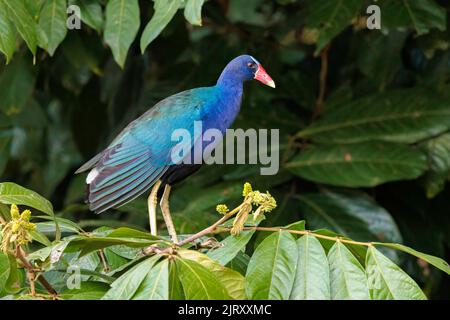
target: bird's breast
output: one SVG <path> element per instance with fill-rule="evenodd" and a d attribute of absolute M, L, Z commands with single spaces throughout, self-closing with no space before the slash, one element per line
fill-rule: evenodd
<path fill-rule="evenodd" d="M 231 93 L 223 93 L 219 94 L 213 103 L 209 107 L 204 117 L 203 124 L 205 129 L 210 129 L 212 128 L 217 129 L 224 133 L 226 129 L 230 128 L 239 113 L 242 99 L 242 90 L 236 90 Z"/>

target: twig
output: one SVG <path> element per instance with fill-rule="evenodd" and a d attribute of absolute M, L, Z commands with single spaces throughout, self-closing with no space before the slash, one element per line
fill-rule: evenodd
<path fill-rule="evenodd" d="M 221 6 L 224 13 L 227 13 L 228 12 L 229 4 L 229 0 L 220 0 L 218 1 L 220 6 Z"/>
<path fill-rule="evenodd" d="M 278 210 L 281 212 L 283 212 L 287 205 L 291 197 L 293 197 L 294 194 L 295 196 L 296 186 L 296 182 L 294 181 L 292 181 L 289 192 L 287 193 L 283 199 L 283 200 Z"/>
<path fill-rule="evenodd" d="M 282 156 L 282 164 L 286 164 L 289 159 L 290 155 L 295 143 L 296 138 L 297 139 L 296 135 L 292 136 L 291 135 L 288 139 L 287 147 Z"/>
<path fill-rule="evenodd" d="M 309 230 L 293 230 L 280 227 L 262 227 L 255 226 L 251 227 L 243 227 L 239 229 L 244 230 L 267 231 L 269 232 L 286 231 L 293 234 L 306 235 L 310 235 L 319 238 L 328 240 L 350 244 L 370 247 L 374 245 L 372 242 L 363 242 L 346 239 L 340 236 L 329 236 L 315 233 Z M 251 200 L 247 200 L 247 196 L 243 203 L 238 206 L 231 211 L 223 215 L 220 219 L 210 226 L 191 236 L 175 244 L 175 245 L 179 247 L 192 242 L 206 235 L 214 232 L 222 224 L 228 220 L 233 216 L 237 214 L 239 220 L 239 213 L 244 210 Z M 150 246 L 145 253 L 154 253 L 155 250 L 161 250 L 153 246 Z M 219 232 L 231 232 L 232 228 L 222 227 Z M 290 193 L 295 192 L 295 185 L 293 185 Z M 244 192 L 245 194 L 245 187 Z"/>
<path fill-rule="evenodd" d="M 294 230 L 282 228 L 266 227 L 244 227 L 244 230 L 269 231 L 268 232 L 286 231 L 293 234 L 306 235 L 310 235 L 319 238 L 330 240 L 332 241 L 339 242 L 356 245 L 366 246 L 368 247 L 373 246 L 373 242 L 364 242 L 356 241 L 345 239 L 341 237 L 335 237 L 318 234 L 313 232 L 309 230 Z M 229 231 L 232 230 L 228 228 L 224 228 L 223 231 Z"/>
<path fill-rule="evenodd" d="M 165 254 L 169 255 L 169 256 L 174 254 L 174 248 L 172 247 L 170 247 L 162 249 L 154 245 L 148 247 L 143 249 L 142 252 L 144 255 L 159 254 Z"/>
<path fill-rule="evenodd" d="M 33 271 L 27 270 L 26 272 L 28 280 L 29 280 L 30 286 L 31 295 L 34 296 L 36 295 L 35 279 L 35 275 Z"/>
<path fill-rule="evenodd" d="M 29 273 L 33 274 L 33 282 L 36 280 L 40 282 L 44 287 L 52 296 L 56 296 L 57 294 L 56 290 L 52 287 L 50 283 L 41 275 L 40 274 L 37 278 L 35 275 L 35 271 L 33 267 L 24 256 L 24 253 L 19 245 L 16 249 L 15 252 L 15 257 L 20 260 L 23 265 L 27 270 L 27 273 Z M 33 284 L 30 283 L 31 289 L 33 294 Z"/>
<path fill-rule="evenodd" d="M 102 249 L 100 250 L 98 250 L 99 256 L 102 263 L 104 272 L 109 272 L 110 270 L 109 266 L 108 265 L 105 257 L 104 250 Z"/>
<path fill-rule="evenodd" d="M 330 48 L 330 44 L 329 44 L 322 50 L 321 55 L 321 60 L 320 81 L 320 85 L 318 98 L 317 98 L 315 107 L 313 115 L 313 119 L 315 118 L 322 113 L 322 111 L 326 90 L 326 86 L 328 71 L 328 53 Z"/>
<path fill-rule="evenodd" d="M 270 232 L 285 231 L 293 234 L 306 235 L 310 235 L 319 238 L 339 242 L 356 245 L 366 246 L 368 247 L 373 246 L 373 242 L 363 242 L 351 240 L 346 239 L 342 237 L 336 237 L 323 235 L 315 233 L 309 230 L 294 230 L 282 228 L 270 227 L 244 227 L 243 230 L 250 230 Z M 231 214 L 229 213 L 215 223 L 209 227 L 201 231 L 182 241 L 177 244 L 178 246 L 182 246 L 188 243 L 192 242 L 205 235 L 211 233 L 216 230 L 218 226 L 228 220 L 235 213 Z M 219 231 L 224 232 L 230 232 L 232 228 L 224 228 Z"/>
<path fill-rule="evenodd" d="M 242 203 L 241 205 L 237 207 L 231 211 L 226 214 L 220 219 L 212 225 L 195 234 L 190 237 L 183 240 L 177 243 L 178 246 L 182 246 L 186 244 L 194 241 L 201 237 L 213 232 L 217 229 L 217 227 L 229 219 L 239 211 L 243 205 Z"/>

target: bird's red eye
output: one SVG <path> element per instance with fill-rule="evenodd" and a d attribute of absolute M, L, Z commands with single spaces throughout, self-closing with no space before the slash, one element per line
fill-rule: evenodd
<path fill-rule="evenodd" d="M 256 64 L 249 62 L 247 65 L 248 67 L 253 69 L 254 68 L 256 67 Z"/>

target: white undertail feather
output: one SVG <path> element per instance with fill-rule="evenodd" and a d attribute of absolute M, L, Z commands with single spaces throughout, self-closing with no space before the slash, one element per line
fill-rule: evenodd
<path fill-rule="evenodd" d="M 86 179 L 86 183 L 89 184 L 98 176 L 99 172 L 96 168 L 95 168 L 91 170 L 88 175 Z"/>

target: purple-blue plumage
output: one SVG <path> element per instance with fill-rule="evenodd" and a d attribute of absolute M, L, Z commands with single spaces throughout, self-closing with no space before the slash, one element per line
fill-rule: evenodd
<path fill-rule="evenodd" d="M 171 96 L 158 103 L 140 117 L 128 125 L 105 150 L 96 156 L 80 168 L 76 173 L 90 170 L 86 181 L 88 185 L 88 202 L 91 210 L 99 213 L 113 207 L 117 207 L 134 199 L 146 191 L 159 179 L 170 184 L 177 182 L 198 169 L 198 165 L 183 165 L 173 162 L 171 157 L 172 149 L 179 143 L 172 140 L 172 133 L 177 129 L 187 129 L 194 138 L 194 121 L 202 121 L 203 131 L 214 128 L 223 132 L 230 127 L 239 112 L 243 91 L 243 83 L 248 80 L 256 79 L 274 88 L 274 83 L 256 59 L 248 55 L 242 55 L 232 60 L 224 69 L 215 86 L 192 89 Z M 195 141 L 191 141 L 187 148 L 193 148 Z"/>

